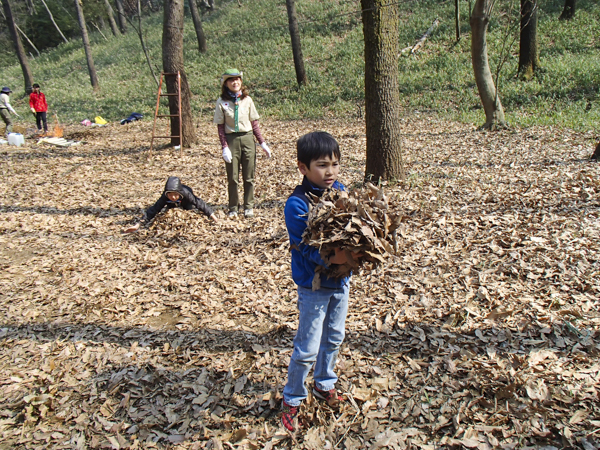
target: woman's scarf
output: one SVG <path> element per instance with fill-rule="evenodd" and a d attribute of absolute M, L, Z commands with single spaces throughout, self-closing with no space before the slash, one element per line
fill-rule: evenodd
<path fill-rule="evenodd" d="M 236 93 L 231 92 L 228 88 L 227 90 L 228 94 L 234 101 L 234 119 L 235 127 L 234 131 L 239 132 L 238 110 L 239 108 L 239 98 L 240 100 L 242 94 L 241 91 Z"/>

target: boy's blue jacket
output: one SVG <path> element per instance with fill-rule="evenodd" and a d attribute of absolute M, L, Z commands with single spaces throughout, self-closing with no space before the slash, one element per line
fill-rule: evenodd
<path fill-rule="evenodd" d="M 312 289 L 312 282 L 315 274 L 315 270 L 318 265 L 328 267 L 327 263 L 322 259 L 318 248 L 302 243 L 302 235 L 307 226 L 307 217 L 309 205 L 309 192 L 319 197 L 323 194 L 324 190 L 313 185 L 304 177 L 302 184 L 297 186 L 287 201 L 284 210 L 286 224 L 290 241 L 292 278 L 297 285 L 308 289 Z M 335 279 L 321 275 L 321 288 L 337 289 L 347 284 L 350 277 Z M 336 181 L 333 185 L 333 189 L 345 190 L 344 186 Z"/>

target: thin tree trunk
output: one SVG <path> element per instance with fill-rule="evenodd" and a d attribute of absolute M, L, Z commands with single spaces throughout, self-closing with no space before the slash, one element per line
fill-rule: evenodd
<path fill-rule="evenodd" d="M 482 128 L 493 129 L 506 126 L 503 109 L 493 80 L 489 65 L 487 49 L 487 41 L 486 34 L 490 18 L 492 1 L 486 0 L 476 0 L 470 19 L 470 23 L 472 31 L 471 35 L 471 51 L 474 74 L 480 97 L 486 116 L 486 121 Z"/>
<path fill-rule="evenodd" d="M 163 71 L 167 73 L 181 73 L 181 104 L 182 126 L 182 139 L 176 138 L 171 139 L 172 145 L 182 145 L 182 147 L 189 147 L 197 141 L 193 124 L 190 101 L 191 95 L 184 68 L 183 51 L 184 0 L 164 0 L 164 12 L 162 45 Z M 167 93 L 177 93 L 177 81 L 175 76 L 166 76 Z M 178 107 L 177 96 L 169 96 L 169 104 L 170 114 L 178 114 Z M 177 117 L 171 117 L 171 136 L 179 135 L 179 121 Z"/>
<path fill-rule="evenodd" d="M 40 52 L 39 51 L 37 48 L 22 30 L 15 23 L 16 28 L 27 41 L 31 47 L 35 50 L 38 56 L 40 56 Z"/>
<path fill-rule="evenodd" d="M 92 25 L 97 29 L 104 39 L 105 41 L 109 40 L 107 38 L 102 31 L 100 26 L 95 23 L 96 22 L 91 22 Z"/>
<path fill-rule="evenodd" d="M 533 76 L 539 66 L 539 56 L 537 40 L 537 20 L 538 5 L 536 0 L 521 0 L 521 17 L 519 63 L 518 72 L 524 80 L 530 80 Z"/>
<path fill-rule="evenodd" d="M 87 60 L 88 70 L 90 77 L 91 84 L 94 90 L 96 90 L 99 88 L 99 84 L 93 59 L 92 53 L 85 21 L 84 13 L 82 7 L 80 3 L 81 0 L 74 0 L 76 10 L 81 31 L 83 44 Z"/>
<path fill-rule="evenodd" d="M 65 43 L 69 42 L 62 32 L 55 21 L 53 16 L 49 8 L 44 0 L 41 0 L 49 15 L 50 19 L 62 38 Z"/>
<path fill-rule="evenodd" d="M 298 86 L 306 85 L 308 81 L 307 78 L 304 66 L 303 56 L 301 48 L 301 43 L 294 0 L 286 0 L 287 14 L 288 12 L 289 29 L 292 46 L 293 56 Z"/>
<path fill-rule="evenodd" d="M 33 0 L 26 0 L 26 3 L 29 16 L 30 15 L 34 15 L 35 13 L 35 8 L 33 2 Z"/>
<path fill-rule="evenodd" d="M 572 19 L 575 15 L 576 9 L 576 0 L 565 0 L 564 8 L 559 18 L 561 20 L 568 20 Z"/>
<path fill-rule="evenodd" d="M 127 22 L 125 13 L 122 0 L 114 0 L 117 10 L 117 19 L 121 33 L 124 34 L 127 32 Z"/>
<path fill-rule="evenodd" d="M 459 5 L 460 0 L 455 0 L 455 18 L 456 38 L 457 42 L 461 39 L 460 26 L 460 3 Z"/>
<path fill-rule="evenodd" d="M 110 0 L 104 0 L 105 6 L 107 13 L 108 18 L 110 27 L 112 32 L 114 36 L 119 36 L 120 34 L 119 30 L 114 17 L 114 13 L 109 1 Z"/>
<path fill-rule="evenodd" d="M 207 45 L 205 36 L 203 30 L 200 16 L 196 2 L 196 0 L 188 0 L 188 2 L 194 25 L 198 42 L 199 52 L 204 54 L 207 50 Z"/>
<path fill-rule="evenodd" d="M 366 162 L 365 179 L 374 183 L 384 180 L 405 179 L 401 148 L 400 109 L 398 66 L 399 45 L 397 36 L 399 23 L 398 7 L 387 0 L 361 0 L 365 56 L 365 113 L 366 135 Z"/>
<path fill-rule="evenodd" d="M 26 94 L 32 92 L 33 77 L 23 45 L 21 41 L 13 15 L 11 6 L 9 0 L 3 0 L 2 3 L 4 14 L 6 18 L 6 22 L 10 32 L 18 59 L 19 59 L 23 74 Z"/>
<path fill-rule="evenodd" d="M 159 86 L 159 81 L 157 77 L 154 72 L 146 46 L 144 41 L 143 34 L 141 16 L 142 13 L 140 0 L 137 0 L 137 7 L 138 15 L 137 13 L 138 20 L 138 24 L 137 28 L 127 16 L 127 20 L 134 29 L 140 40 L 143 51 L 149 67 L 151 73 L 156 83 L 157 87 Z"/>

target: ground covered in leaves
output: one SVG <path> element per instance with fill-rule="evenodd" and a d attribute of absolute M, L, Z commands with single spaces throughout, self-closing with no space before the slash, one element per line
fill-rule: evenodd
<path fill-rule="evenodd" d="M 600 360 L 600 164 L 588 161 L 594 147 L 593 135 L 543 128 L 482 133 L 467 125 L 415 118 L 402 122 L 406 182 L 384 187 L 390 201 L 399 204 L 403 217 L 398 233 L 399 252 L 376 271 L 353 276 L 346 340 L 338 362 L 339 386 L 347 401 L 337 413 L 309 398 L 300 412 L 301 431 L 289 436 L 281 429 L 278 414 L 297 318 L 283 205 L 300 178 L 295 166 L 295 141 L 301 134 L 319 129 L 331 132 L 342 143 L 342 183 L 357 188 L 362 180 L 365 157 L 364 123 L 335 121 L 263 122 L 263 132 L 274 152 L 273 159 L 258 158 L 255 219 L 225 218 L 226 177 L 214 126 L 202 123 L 198 129 L 199 143 L 190 149 L 159 148 L 148 155 L 151 122 L 91 128 L 67 125 L 65 138 L 80 142 L 72 147 L 57 147 L 28 139 L 23 147 L 1 146 L 0 249 L 0 447 L 5 448 L 346 449 L 575 447 L 588 450 L 600 447 Z M 122 232 L 159 196 L 169 175 L 177 175 L 202 198 L 219 210 L 220 223 L 214 224 L 201 214 L 177 210 L 161 215 L 153 225 L 130 235 Z"/>

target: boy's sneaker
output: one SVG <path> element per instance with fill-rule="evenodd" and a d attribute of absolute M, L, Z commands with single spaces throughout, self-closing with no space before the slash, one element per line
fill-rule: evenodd
<path fill-rule="evenodd" d="M 312 392 L 314 396 L 318 399 L 324 401 L 332 408 L 338 408 L 340 404 L 343 400 L 342 396 L 338 394 L 336 389 L 332 389 L 328 391 L 320 390 L 314 383 Z"/>
<path fill-rule="evenodd" d="M 296 418 L 298 414 L 299 406 L 294 406 L 288 405 L 284 400 L 282 403 L 282 415 L 281 420 L 284 427 L 291 432 L 295 431 L 296 427 Z"/>
<path fill-rule="evenodd" d="M 244 212 L 244 216 L 247 218 L 251 218 L 255 216 L 254 215 L 253 209 L 246 209 Z"/>
<path fill-rule="evenodd" d="M 238 216 L 238 215 L 237 211 L 229 211 L 228 216 L 230 218 L 237 218 Z"/>

